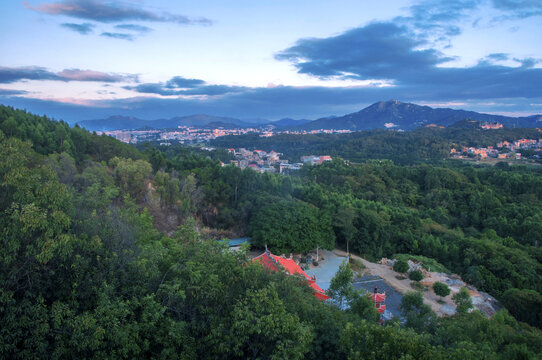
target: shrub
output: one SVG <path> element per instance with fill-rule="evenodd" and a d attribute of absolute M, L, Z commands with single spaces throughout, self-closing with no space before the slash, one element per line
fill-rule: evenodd
<path fill-rule="evenodd" d="M 403 260 L 400 260 L 396 261 L 393 267 L 393 270 L 399 273 L 405 273 L 409 270 L 409 266 L 407 262 Z"/>
<path fill-rule="evenodd" d="M 445 297 L 450 294 L 450 288 L 446 284 L 439 282 L 435 282 L 433 285 L 433 290 L 435 293 L 437 295 L 441 297 Z"/>
<path fill-rule="evenodd" d="M 410 272 L 409 275 L 410 280 L 416 281 L 420 281 L 423 280 L 424 277 L 422 272 L 419 270 L 414 270 Z"/>

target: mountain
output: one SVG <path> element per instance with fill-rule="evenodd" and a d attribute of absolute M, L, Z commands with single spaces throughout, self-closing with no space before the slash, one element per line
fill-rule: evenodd
<path fill-rule="evenodd" d="M 330 129 L 366 130 L 379 128 L 384 129 L 410 130 L 430 124 L 448 126 L 465 119 L 470 119 L 482 122 L 500 123 L 508 127 L 535 127 L 542 126 L 542 115 L 537 115 L 526 117 L 511 117 L 479 113 L 471 111 L 457 110 L 446 108 L 432 108 L 428 106 L 422 106 L 410 103 L 403 103 L 395 100 L 376 103 L 358 112 L 334 118 L 321 118 L 295 128 L 305 130 Z"/>
<path fill-rule="evenodd" d="M 308 123 L 312 121 L 313 120 L 301 119 L 298 120 L 289 118 L 283 118 L 285 119 L 280 119 L 280 120 L 269 123 L 269 125 L 272 125 L 278 128 L 300 126 Z"/>
<path fill-rule="evenodd" d="M 104 131 L 111 130 L 130 129 L 134 129 L 146 127 L 150 125 L 148 121 L 132 117 L 128 117 L 118 115 L 114 116 L 111 116 L 105 119 L 87 120 L 81 121 L 76 124 L 91 131 Z"/>
<path fill-rule="evenodd" d="M 132 117 L 128 117 L 117 115 L 104 119 L 86 120 L 76 123 L 80 126 L 92 131 L 130 130 L 144 128 L 162 129 L 167 128 L 177 128 L 178 126 L 207 127 L 210 125 L 215 125 L 227 127 L 251 127 L 255 125 L 254 123 L 245 122 L 235 118 L 211 116 L 209 115 L 197 114 L 180 117 L 176 117 L 169 119 L 145 120 Z"/>

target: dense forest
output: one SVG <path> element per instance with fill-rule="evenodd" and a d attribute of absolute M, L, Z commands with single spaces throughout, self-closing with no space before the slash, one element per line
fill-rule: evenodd
<path fill-rule="evenodd" d="M 393 160 L 395 164 L 415 164 L 440 161 L 449 157 L 450 148 L 495 146 L 498 142 L 506 140 L 510 141 L 522 138 L 539 139 L 542 135 L 538 129 L 521 129 L 505 128 L 497 130 L 487 131 L 480 128 L 478 123 L 465 120 L 447 128 L 433 127 L 427 127 L 407 132 L 401 132 L 389 130 L 376 130 L 362 131 L 345 134 L 311 134 L 301 135 L 285 134 L 269 137 L 261 137 L 257 134 L 249 134 L 238 136 L 226 136 L 212 140 L 212 145 L 223 148 L 237 148 L 258 149 L 283 153 L 285 158 L 293 162 L 299 162 L 300 156 L 312 154 L 317 155 L 329 155 L 342 158 L 354 162 L 361 162 L 373 159 L 384 159 Z"/>
<path fill-rule="evenodd" d="M 458 164 L 436 165 L 423 164 L 405 165 L 387 160 L 367 161 L 357 164 L 338 159 L 320 166 L 306 167 L 297 175 L 259 174 L 252 170 L 220 165 L 219 160 L 228 154 L 146 146 L 139 149 L 67 124 L 2 106 L 0 112 L 0 215 L 2 246 L 0 250 L 0 358 L 145 358 L 178 359 L 233 358 L 272 359 L 528 359 L 542 356 L 542 251 L 542 177 L 539 169 L 517 166 L 476 167 Z M 252 235 L 256 244 L 268 244 L 272 249 L 304 252 L 318 246 L 326 248 L 349 246 L 354 252 L 372 259 L 406 253 L 430 257 L 462 276 L 469 282 L 497 297 L 506 306 L 489 320 L 477 311 L 438 319 L 415 293 L 405 295 L 402 307 L 407 322 L 392 321 L 380 326 L 370 300 L 340 283 L 351 305 L 347 310 L 315 298 L 303 279 L 269 271 L 249 262 L 245 252 L 229 252 L 215 239 L 215 234 Z M 381 133 L 360 135 L 376 141 Z M 345 278 L 351 282 L 351 274 L 344 268 Z"/>

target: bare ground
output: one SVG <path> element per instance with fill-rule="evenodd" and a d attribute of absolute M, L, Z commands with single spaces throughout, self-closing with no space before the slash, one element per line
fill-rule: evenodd
<path fill-rule="evenodd" d="M 400 280 L 395 277 L 400 274 L 396 272 L 389 266 L 370 262 L 356 255 L 350 254 L 351 258 L 361 261 L 369 274 L 378 276 L 400 293 L 405 294 L 406 292 L 416 290 L 410 285 L 412 281 L 408 279 Z M 441 298 L 433 293 L 430 285 L 436 281 L 440 281 L 440 276 L 436 273 L 432 273 L 428 272 L 423 282 L 422 283 L 429 286 L 428 290 L 423 292 L 424 303 L 428 305 L 440 316 L 452 315 L 455 311 L 455 307 L 456 307 L 451 298 L 452 294 L 449 295 L 443 299 L 444 303 L 442 304 L 437 301 Z M 347 256 L 346 252 L 336 249 L 332 252 L 339 256 Z"/>

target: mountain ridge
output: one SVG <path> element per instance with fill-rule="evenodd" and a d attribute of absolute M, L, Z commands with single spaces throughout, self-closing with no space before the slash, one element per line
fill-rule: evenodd
<path fill-rule="evenodd" d="M 446 108 L 434 108 L 424 105 L 419 105 L 411 103 L 404 103 L 397 100 L 390 100 L 375 103 L 357 112 L 334 118 L 321 118 L 295 128 L 302 130 L 333 129 L 357 130 L 382 129 L 412 130 L 430 124 L 448 126 L 465 119 L 470 119 L 482 122 L 498 122 L 508 127 L 533 127 L 542 126 L 542 115 L 534 115 L 526 117 L 512 117 L 488 114 L 471 111 Z"/>
<path fill-rule="evenodd" d="M 76 123 L 80 126 L 92 131 L 131 130 L 147 127 L 156 129 L 175 128 L 179 126 L 208 127 L 213 125 L 231 128 L 237 127 L 241 128 L 270 126 L 280 129 L 303 130 L 307 131 L 320 129 L 333 130 L 349 130 L 353 131 L 377 129 L 411 130 L 431 124 L 442 126 L 448 126 L 465 119 L 470 119 L 482 122 L 500 123 L 507 127 L 537 127 L 542 126 L 542 115 L 535 115 L 523 117 L 514 117 L 481 113 L 461 109 L 441 108 L 434 108 L 427 106 L 401 102 L 397 100 L 390 100 L 377 102 L 359 111 L 341 116 L 332 116 L 311 120 L 303 119 L 297 120 L 286 118 L 273 122 L 263 119 L 245 121 L 235 118 L 198 114 L 175 117 L 168 119 L 147 120 L 119 115 L 111 116 L 105 119 L 86 120 Z"/>

